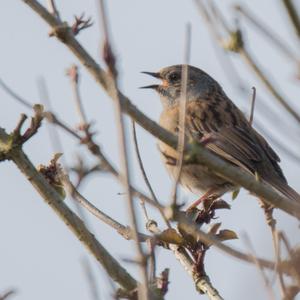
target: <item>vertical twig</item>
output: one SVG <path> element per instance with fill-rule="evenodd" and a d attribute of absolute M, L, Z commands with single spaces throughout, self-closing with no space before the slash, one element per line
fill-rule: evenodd
<path fill-rule="evenodd" d="M 45 106 L 48 110 L 53 111 L 46 83 L 43 77 L 38 78 L 38 89 L 41 101 L 45 104 Z M 64 153 L 62 144 L 58 133 L 55 127 L 51 124 L 49 124 L 51 127 L 48 126 L 50 138 L 52 146 L 54 152 L 59 152 Z M 96 297 L 97 288 L 95 279 L 90 266 L 88 263 L 87 258 L 83 257 L 86 261 L 85 270 L 85 274 L 90 285 L 93 296 L 95 300 L 99 299 L 99 296 Z M 74 204 L 79 216 L 83 221 L 87 228 L 91 228 L 86 215 L 79 203 L 75 198 L 74 193 L 70 193 Z M 64 156 L 62 156 L 62 160 L 65 171 L 68 169 L 66 161 Z M 78 101 L 80 101 L 80 97 L 79 99 Z M 78 91 L 78 86 L 77 89 Z"/>
<path fill-rule="evenodd" d="M 274 238 L 275 240 L 275 247 L 274 245 L 275 251 L 276 265 L 279 266 L 280 266 L 281 262 L 281 253 L 280 240 L 280 236 L 278 231 L 276 229 Z M 281 295 L 283 299 L 288 299 L 287 297 L 287 293 L 286 286 L 284 280 L 282 270 L 281 272 L 280 268 L 277 268 L 277 273 L 279 281 L 279 286 L 281 291 Z"/>
<path fill-rule="evenodd" d="M 45 106 L 45 110 L 53 111 L 50 99 L 49 94 L 45 80 L 42 76 L 37 79 L 37 83 L 38 93 L 41 103 Z M 54 124 L 48 124 L 47 128 L 48 128 L 49 135 L 53 151 L 57 153 L 58 152 L 63 153 L 63 147 L 58 133 L 56 129 L 53 125 Z M 61 157 L 64 166 L 66 167 L 66 163 L 65 158 L 64 156 Z"/>
<path fill-rule="evenodd" d="M 239 52 L 244 61 L 251 67 L 253 71 L 256 75 L 269 91 L 274 98 L 282 105 L 287 112 L 289 112 L 292 117 L 299 123 L 300 123 L 300 115 L 289 103 L 285 98 L 276 88 L 274 84 L 268 79 L 266 75 L 254 60 L 247 49 L 243 47 Z"/>
<path fill-rule="evenodd" d="M 48 7 L 48 11 L 55 17 L 59 20 L 60 20 L 60 16 L 58 11 L 54 0 L 49 0 L 47 1 Z"/>
<path fill-rule="evenodd" d="M 182 68 L 181 81 L 181 92 L 179 108 L 179 122 L 178 147 L 177 145 L 178 158 L 176 162 L 176 169 L 174 179 L 174 183 L 171 195 L 172 203 L 172 207 L 176 208 L 177 202 L 177 198 L 178 186 L 182 169 L 185 143 L 186 134 L 185 133 L 186 117 L 187 95 L 188 70 L 188 64 L 190 59 L 191 43 L 191 25 L 188 23 L 186 26 L 185 40 L 184 49 L 184 63 Z"/>
<path fill-rule="evenodd" d="M 253 91 L 251 103 L 251 108 L 250 113 L 249 122 L 251 126 L 253 125 L 254 111 L 255 107 L 256 95 L 256 89 L 253 85 L 252 89 Z"/>
<path fill-rule="evenodd" d="M 286 44 L 287 43 L 283 42 L 281 38 L 277 36 L 275 32 L 272 32 L 270 28 L 269 28 L 264 24 L 247 9 L 241 6 L 237 5 L 235 8 L 245 19 L 253 25 L 260 31 L 264 34 L 264 36 L 268 38 L 270 42 L 271 42 L 285 55 L 292 60 L 297 63 L 299 63 L 299 61 L 293 52 L 289 48 Z"/>
<path fill-rule="evenodd" d="M 137 139 L 136 128 L 134 120 L 132 120 L 132 128 L 135 151 L 138 159 L 139 166 L 143 176 L 145 182 L 149 190 L 151 195 L 155 202 L 159 204 L 158 198 L 157 198 L 151 185 L 145 170 L 142 160 Z M 158 208 L 159 210 L 161 215 L 165 222 L 168 227 L 171 228 L 170 222 L 169 221 L 166 217 L 162 209 L 161 210 L 159 206 Z"/>
<path fill-rule="evenodd" d="M 83 107 L 82 100 L 80 95 L 79 86 L 79 77 L 78 68 L 76 65 L 72 65 L 67 71 L 67 75 L 70 77 L 71 81 L 75 104 L 78 114 L 80 118 L 81 124 L 84 127 L 88 126 L 87 117 Z"/>
<path fill-rule="evenodd" d="M 269 280 L 267 276 L 264 271 L 264 269 L 260 262 L 257 258 L 254 248 L 249 237 L 245 232 L 243 236 L 243 237 L 247 247 L 250 251 L 249 256 L 250 257 L 257 268 L 261 276 L 267 291 L 270 300 L 274 300 L 275 298 L 274 291 L 273 291 Z"/>
<path fill-rule="evenodd" d="M 45 106 L 46 110 L 53 111 L 49 94 L 46 83 L 43 77 L 38 78 L 38 90 L 41 101 Z M 49 134 L 53 150 L 55 153 L 60 152 L 60 153 L 64 153 L 63 146 L 61 140 L 57 131 L 55 127 L 50 124 L 50 126 L 48 126 L 49 130 Z M 88 223 L 87 218 L 83 210 L 74 197 L 71 195 L 74 201 L 73 202 L 79 215 L 84 222 L 89 229 L 90 227 Z M 61 158 L 63 166 L 64 166 L 64 171 L 68 170 L 68 166 L 65 159 L 65 156 L 62 156 Z"/>
<path fill-rule="evenodd" d="M 108 67 L 112 79 L 114 96 L 115 101 L 114 102 L 115 106 L 116 122 L 118 132 L 120 160 L 121 160 L 121 175 L 120 173 L 121 181 L 125 189 L 125 195 L 128 205 L 128 210 L 133 232 L 137 253 L 137 261 L 139 265 L 142 279 L 142 285 L 138 287 L 139 299 L 144 300 L 149 299 L 149 292 L 147 268 L 147 260 L 140 243 L 138 239 L 138 225 L 135 210 L 135 206 L 133 202 L 129 181 L 128 158 L 126 143 L 126 135 L 124 127 L 124 118 L 121 109 L 121 105 L 117 87 L 115 62 L 115 58 L 112 51 L 109 37 L 108 24 L 106 17 L 104 2 L 103 0 L 97 1 L 99 8 L 99 14 L 102 27 L 101 27 L 104 37 L 104 58 Z"/>
<path fill-rule="evenodd" d="M 148 248 L 150 249 L 149 254 L 149 276 L 150 282 L 151 284 L 155 283 L 156 275 L 156 265 L 155 248 L 155 241 L 148 239 L 147 242 Z"/>
<path fill-rule="evenodd" d="M 101 298 L 97 287 L 97 283 L 96 283 L 94 274 L 93 274 L 91 266 L 87 258 L 86 257 L 82 257 L 81 262 L 86 279 L 89 286 L 89 288 L 91 295 L 92 300 L 100 300 Z"/>

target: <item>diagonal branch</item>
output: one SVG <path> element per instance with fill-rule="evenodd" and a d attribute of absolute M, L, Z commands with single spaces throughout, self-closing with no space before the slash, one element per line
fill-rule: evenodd
<path fill-rule="evenodd" d="M 6 158 L 12 160 L 46 202 L 55 212 L 60 218 L 71 230 L 76 236 L 86 247 L 91 253 L 101 264 L 112 279 L 125 289 L 131 291 L 137 287 L 137 281 L 119 264 L 115 258 L 110 255 L 108 251 L 104 248 L 90 231 L 86 227 L 80 218 L 75 214 L 68 207 L 63 201 L 62 197 L 58 193 L 37 170 L 26 155 L 21 148 L 11 143 L 10 135 L 6 134 L 4 130 L 0 128 L 0 153 L 4 154 Z"/>
<path fill-rule="evenodd" d="M 293 25 L 293 26 L 298 38 L 300 39 L 300 18 L 298 14 L 297 10 L 292 0 L 282 0 L 283 4 L 284 5 L 288 15 L 289 15 L 290 20 Z"/>

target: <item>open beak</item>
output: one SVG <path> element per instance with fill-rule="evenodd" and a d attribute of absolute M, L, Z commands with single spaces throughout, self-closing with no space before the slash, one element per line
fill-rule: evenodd
<path fill-rule="evenodd" d="M 147 72 L 144 71 L 140 73 L 146 74 L 159 79 L 161 78 L 160 73 L 156 72 L 158 73 L 154 72 Z"/>
<path fill-rule="evenodd" d="M 160 73 L 152 72 L 144 72 L 146 71 L 142 72 L 141 73 L 149 75 L 156 78 L 161 79 Z M 160 86 L 158 84 L 154 84 L 152 85 L 145 86 L 139 87 L 142 89 L 156 89 Z"/>
<path fill-rule="evenodd" d="M 139 87 L 141 89 L 156 89 L 160 86 L 156 84 L 152 85 L 151 85 Z"/>

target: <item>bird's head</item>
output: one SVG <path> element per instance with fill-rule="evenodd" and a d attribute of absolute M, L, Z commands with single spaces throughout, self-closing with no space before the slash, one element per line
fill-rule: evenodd
<path fill-rule="evenodd" d="M 141 72 L 154 77 L 161 80 L 161 84 L 155 84 L 142 87 L 140 88 L 148 88 L 153 89 L 159 93 L 162 102 L 165 107 L 169 107 L 175 105 L 177 105 L 182 97 L 182 93 L 181 93 L 183 86 L 182 82 L 184 74 L 187 74 L 186 87 L 186 93 L 187 101 L 191 101 L 207 96 L 220 85 L 211 77 L 206 73 L 200 69 L 186 64 L 186 70 L 183 65 L 176 65 L 172 66 L 166 67 L 157 72 Z"/>

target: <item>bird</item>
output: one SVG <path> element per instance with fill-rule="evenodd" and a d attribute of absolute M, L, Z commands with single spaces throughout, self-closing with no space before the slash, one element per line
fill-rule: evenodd
<path fill-rule="evenodd" d="M 252 174 L 261 180 L 268 183 L 280 193 L 290 199 L 300 203 L 300 196 L 288 183 L 279 164 L 280 158 L 268 143 L 264 137 L 255 130 L 242 112 L 226 94 L 220 84 L 208 74 L 202 70 L 190 65 L 172 65 L 164 68 L 157 72 L 141 72 L 161 80 L 161 84 L 154 84 L 141 87 L 155 90 L 159 95 L 163 107 L 159 122 L 160 126 L 178 136 L 180 124 L 179 120 L 180 108 L 180 101 L 182 101 L 182 75 L 183 66 L 186 70 L 186 78 L 185 97 L 186 101 L 185 134 L 189 141 L 199 143 L 228 162 Z M 180 185 L 197 195 L 202 196 L 190 206 L 189 209 L 196 207 L 206 199 L 218 199 L 226 193 L 240 189 L 235 184 L 217 175 L 206 167 L 198 163 L 183 163 L 179 180 Z M 170 175 L 175 179 L 179 152 L 160 140 L 158 144 L 162 159 Z"/>

